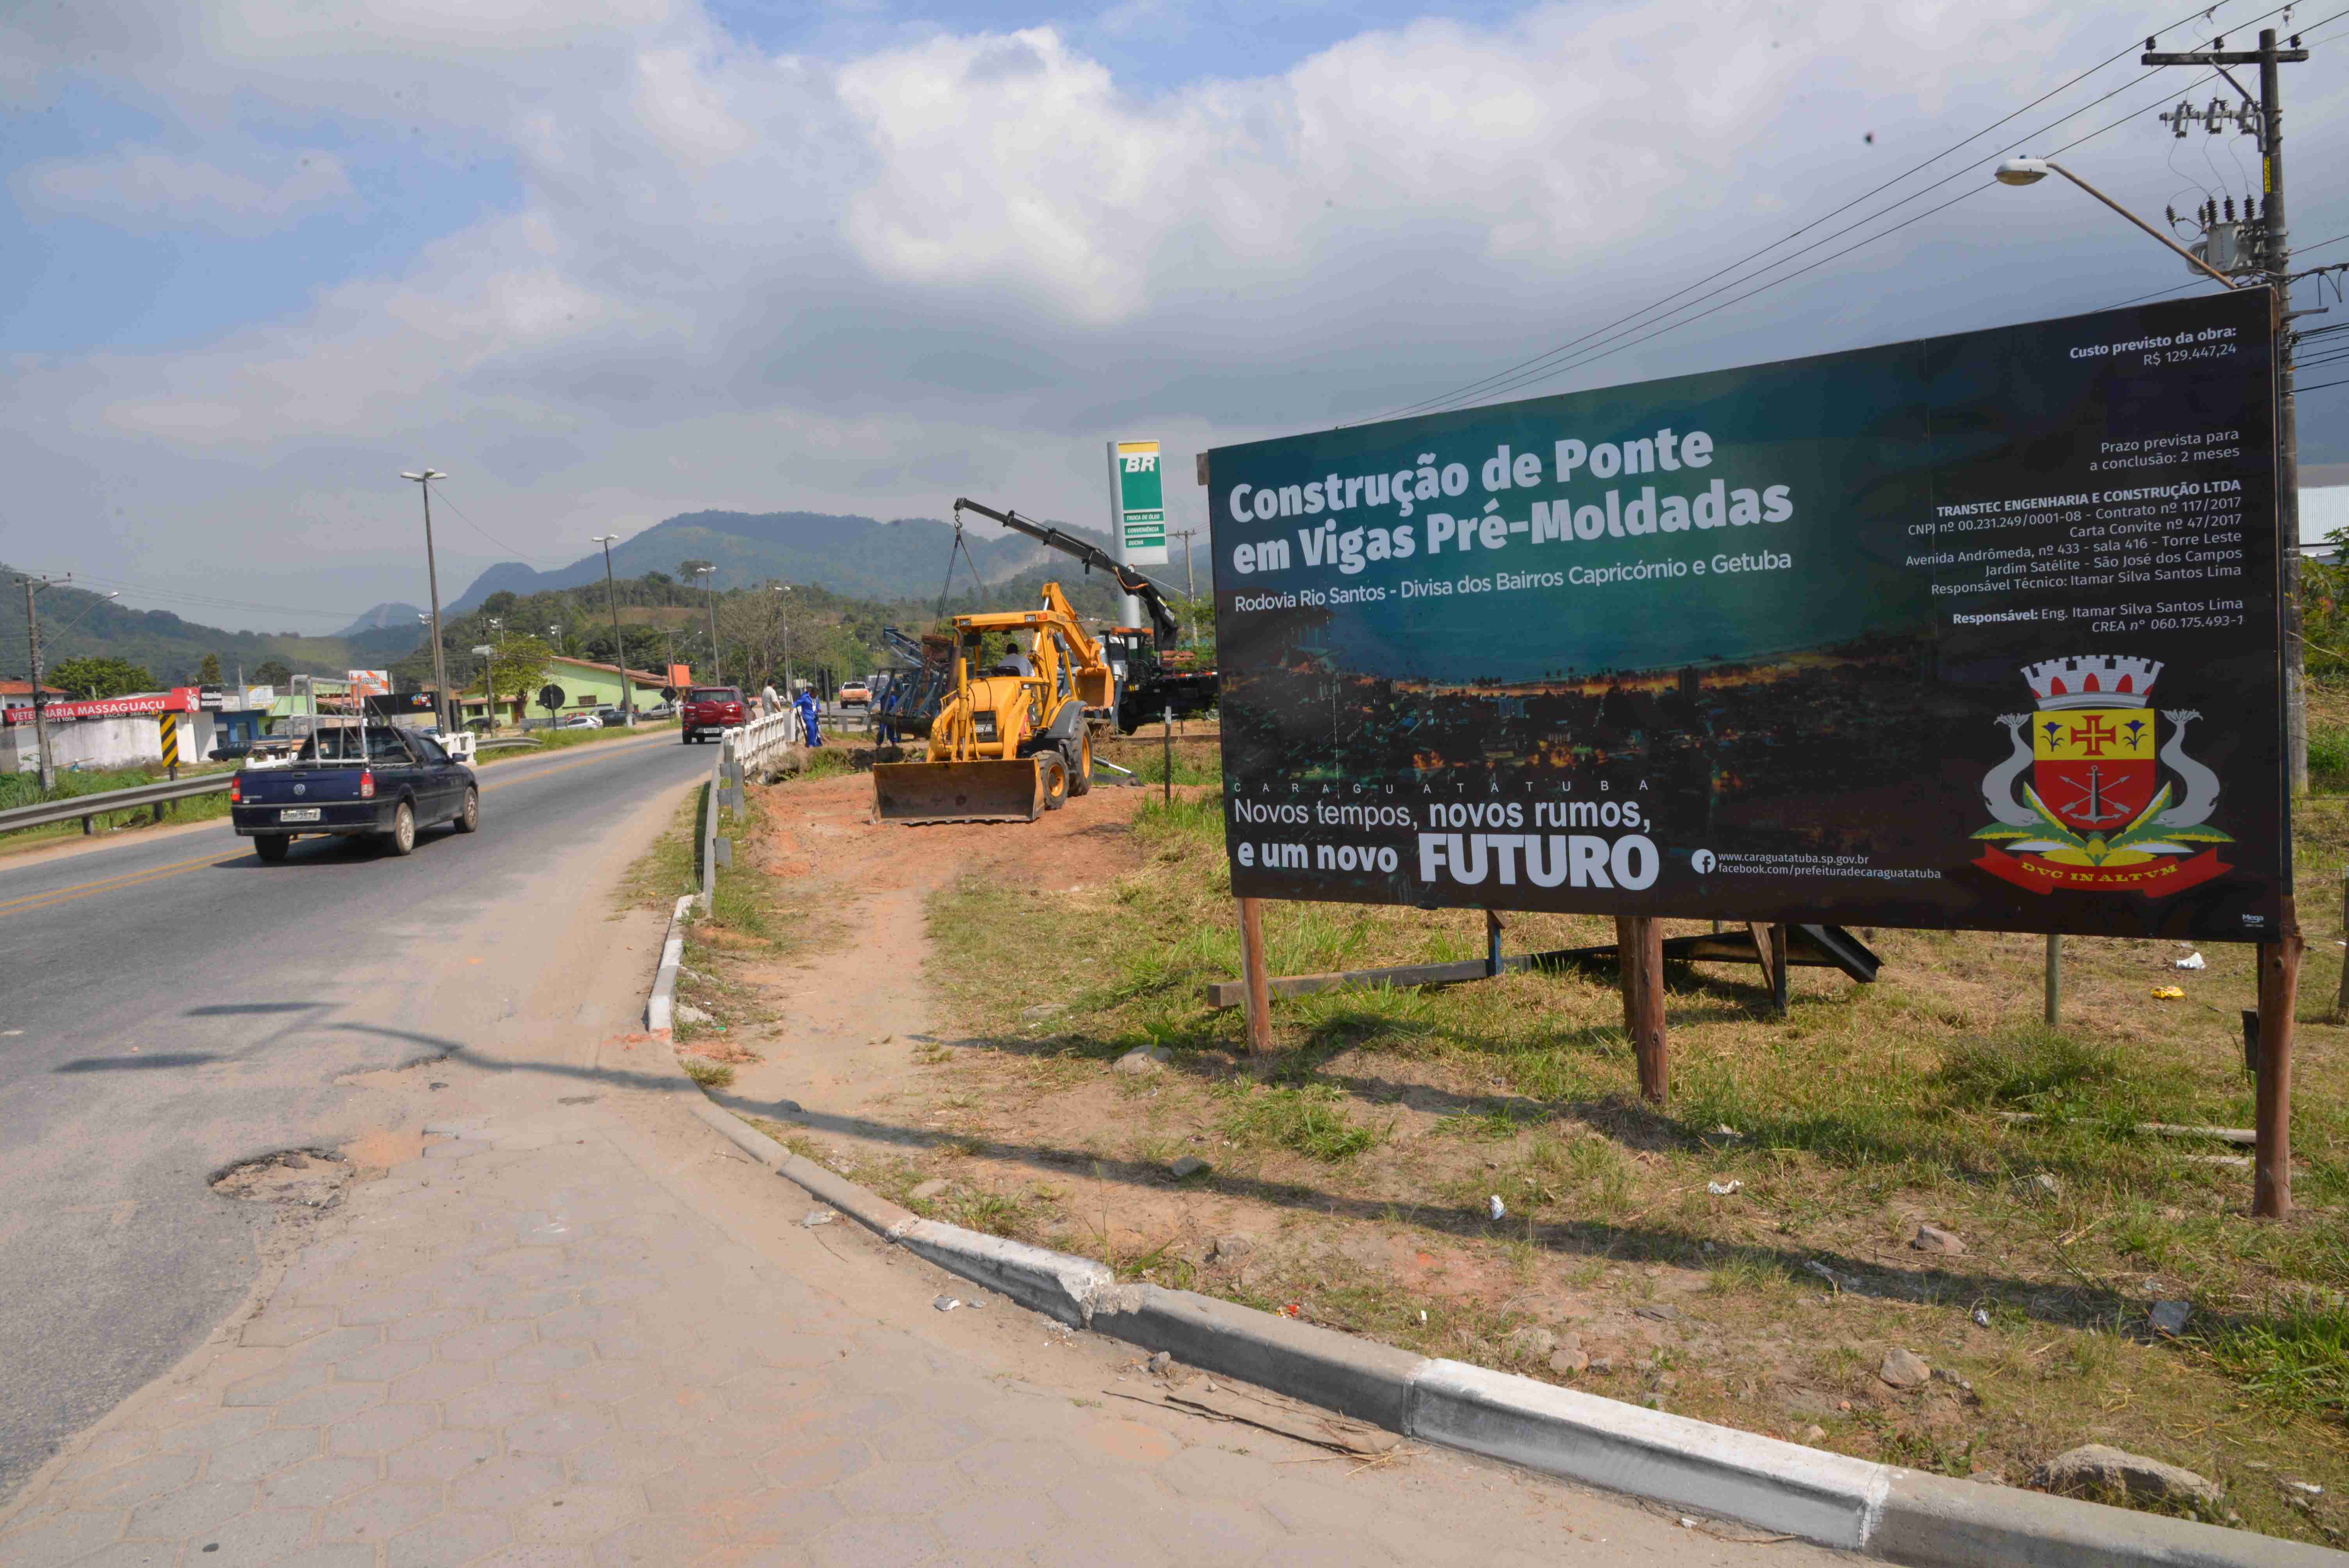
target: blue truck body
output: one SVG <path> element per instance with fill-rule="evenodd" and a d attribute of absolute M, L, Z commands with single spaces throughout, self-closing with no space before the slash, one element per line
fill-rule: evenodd
<path fill-rule="evenodd" d="M 369 838 L 398 855 L 409 853 L 421 830 L 448 822 L 462 832 L 474 831 L 479 820 L 478 787 L 471 769 L 452 758 L 429 737 L 386 726 L 326 731 L 305 744 L 290 767 L 240 769 L 232 787 L 232 821 L 237 835 L 254 840 L 256 852 L 265 860 L 281 860 L 295 838 L 311 835 Z"/>

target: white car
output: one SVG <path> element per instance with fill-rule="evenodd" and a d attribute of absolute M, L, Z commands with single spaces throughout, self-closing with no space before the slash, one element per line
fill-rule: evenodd
<path fill-rule="evenodd" d="M 557 727 L 561 729 L 599 729 L 604 727 L 603 721 L 594 714 L 576 714 L 561 720 Z"/>

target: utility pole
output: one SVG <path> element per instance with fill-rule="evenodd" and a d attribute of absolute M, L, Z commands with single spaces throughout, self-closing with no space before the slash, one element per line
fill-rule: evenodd
<path fill-rule="evenodd" d="M 44 797 L 55 789 L 56 776 L 47 734 L 43 689 L 44 671 L 35 595 L 52 585 L 51 581 L 26 576 L 20 579 L 25 591 L 28 629 L 30 683 L 38 765 L 38 783 Z"/>
<path fill-rule="evenodd" d="M 420 471 L 401 473 L 401 477 L 419 484 L 423 500 L 423 515 L 428 560 L 428 578 L 430 599 L 430 628 L 435 689 L 436 727 L 440 734 L 450 734 L 446 673 L 437 581 L 437 565 L 433 545 L 429 508 L 429 485 L 432 480 L 447 477 L 444 473 L 426 468 Z"/>
<path fill-rule="evenodd" d="M 2147 66 L 2188 65 L 2214 68 L 2244 100 L 2235 120 L 2240 126 L 2251 108 L 2250 96 L 2225 67 L 2255 64 L 2260 69 L 2257 129 L 2262 170 L 2260 215 L 2253 224 L 2246 197 L 2245 228 L 2251 232 L 2254 264 L 2232 269 L 2262 276 L 2271 291 L 2277 354 L 2278 540 L 2282 569 L 2282 620 L 2288 778 L 2294 795 L 2308 788 L 2305 664 L 2301 593 L 2296 404 L 2291 283 L 2282 143 L 2280 64 L 2305 62 L 2310 57 L 2294 34 L 2288 47 L 2279 48 L 2275 28 L 2261 30 L 2258 49 L 2228 51 L 2220 36 L 2210 50 L 2157 52 L 2150 37 L 2141 61 Z M 2223 103 L 2216 98 L 2199 117 L 2189 103 L 2166 118 L 2179 139 L 2198 118 L 2216 135 L 2227 115 Z"/>
<path fill-rule="evenodd" d="M 615 637 L 616 658 L 627 722 L 632 727 L 636 722 L 636 709 L 626 663 L 624 641 L 616 606 L 616 596 L 611 562 L 610 545 L 618 535 L 594 536 L 603 547 L 606 565 L 607 594 Z"/>
<path fill-rule="evenodd" d="M 2213 68 L 2245 101 L 2233 119 L 2240 127 L 2251 109 L 2250 96 L 2226 67 L 2255 64 L 2261 68 L 2256 132 L 2261 150 L 2261 211 L 2253 225 L 2247 194 L 2245 219 L 2252 240 L 2253 263 L 2236 270 L 2262 275 L 2271 291 L 2277 357 L 2278 545 L 2281 554 L 2288 778 L 2285 824 L 2289 835 L 2291 798 L 2307 789 L 2304 650 L 2302 634 L 2297 444 L 2288 237 L 2282 151 L 2279 65 L 2308 59 L 2296 34 L 2286 49 L 2278 48 L 2276 29 L 2261 29 L 2257 51 L 2226 51 L 2220 36 L 2212 49 L 2182 53 L 2156 52 L 2149 38 L 2141 62 L 2148 66 L 2189 65 Z M 2289 1114 L 2295 992 L 2303 944 L 2288 889 L 2282 933 L 2258 944 L 2259 1005 L 2256 1016 L 2256 1086 L 2253 1214 L 2281 1220 L 2292 1208 Z M 2199 118 L 2184 103 L 2169 119 L 2178 137 L 2198 117 L 2215 135 L 2227 118 L 2222 101 L 2216 99 Z M 2219 250 L 2220 231 L 2209 225 L 2206 252 Z"/>
<path fill-rule="evenodd" d="M 1195 642 L 1197 616 L 1195 603 L 1195 581 L 1193 570 L 1192 540 L 1198 531 L 1195 528 L 1172 531 L 1183 540 L 1185 552 L 1185 598 L 1192 603 L 1185 605 L 1190 614 L 1191 622 L 1189 641 Z"/>

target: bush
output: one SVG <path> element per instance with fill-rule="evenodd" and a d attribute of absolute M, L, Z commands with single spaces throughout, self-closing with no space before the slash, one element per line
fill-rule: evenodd
<path fill-rule="evenodd" d="M 2349 791 L 2349 727 L 2311 722 L 2307 744 L 2311 789 L 2331 792 Z"/>

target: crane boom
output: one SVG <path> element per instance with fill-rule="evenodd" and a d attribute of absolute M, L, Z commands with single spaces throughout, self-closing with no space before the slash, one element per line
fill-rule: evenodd
<path fill-rule="evenodd" d="M 1109 573 L 1123 592 L 1143 601 L 1150 614 L 1157 644 L 1162 652 L 1175 647 L 1180 642 L 1180 625 L 1155 584 L 1094 545 L 1052 527 L 1032 521 L 1012 511 L 997 510 L 966 498 L 959 498 L 953 503 L 957 511 L 969 510 L 1083 562 L 1089 569 L 1097 567 Z"/>

